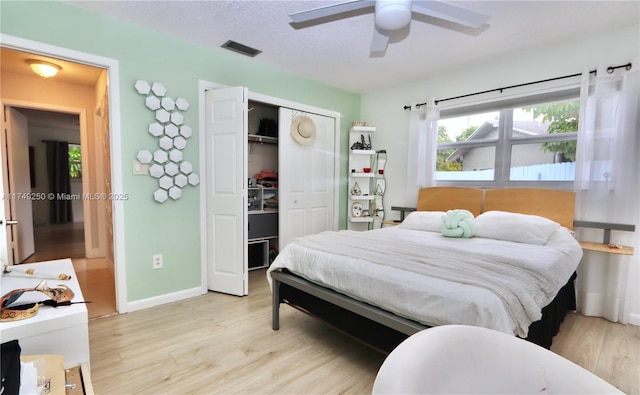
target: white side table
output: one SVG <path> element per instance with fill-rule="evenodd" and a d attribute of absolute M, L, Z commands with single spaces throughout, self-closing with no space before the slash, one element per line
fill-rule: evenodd
<path fill-rule="evenodd" d="M 0 322 L 0 341 L 4 343 L 11 340 L 18 339 L 21 349 L 21 354 L 60 354 L 64 356 L 65 367 L 70 367 L 84 363 L 89 364 L 90 360 L 87 309 L 85 303 L 79 303 L 60 307 L 41 306 L 36 316 L 24 320 L 9 322 Z M 71 280 L 46 279 L 48 286 L 52 288 L 62 284 L 66 285 L 73 290 L 75 296 L 72 302 L 79 302 L 84 300 L 72 263 L 70 259 L 63 259 L 30 264 L 19 265 L 20 269 L 34 268 L 39 272 L 56 274 L 64 273 L 72 276 Z M 0 296 L 15 289 L 35 287 L 43 279 L 15 272 L 8 274 L 3 274 L 0 283 Z M 27 292 L 17 302 L 21 304 L 46 300 L 47 296 L 38 292 Z"/>

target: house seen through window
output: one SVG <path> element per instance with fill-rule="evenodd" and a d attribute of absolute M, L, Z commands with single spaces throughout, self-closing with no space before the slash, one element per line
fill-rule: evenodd
<path fill-rule="evenodd" d="M 82 177 L 81 150 L 81 146 L 77 144 L 68 144 L 69 175 L 71 179 L 78 179 Z"/>
<path fill-rule="evenodd" d="M 521 181 L 573 181 L 575 172 L 575 159 L 578 122 L 579 100 L 575 99 L 521 106 L 439 119 L 438 141 L 436 162 L 436 180 L 447 181 L 494 181 L 498 182 Z"/>

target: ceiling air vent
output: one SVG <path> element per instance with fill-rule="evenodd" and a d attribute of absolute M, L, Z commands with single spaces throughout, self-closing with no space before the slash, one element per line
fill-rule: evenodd
<path fill-rule="evenodd" d="M 250 57 L 254 57 L 262 52 L 262 51 L 252 48 L 234 41 L 229 40 L 221 46 L 223 48 L 245 55 Z"/>

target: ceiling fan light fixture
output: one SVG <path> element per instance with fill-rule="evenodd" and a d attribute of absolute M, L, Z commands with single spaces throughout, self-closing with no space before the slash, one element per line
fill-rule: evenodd
<path fill-rule="evenodd" d="M 399 29 L 409 24 L 412 16 L 412 0 L 377 0 L 375 4 L 375 24 L 379 29 L 388 30 L 390 31 Z"/>
<path fill-rule="evenodd" d="M 32 60 L 27 60 L 27 62 L 33 71 L 40 76 L 44 78 L 54 77 L 62 68 L 56 64 L 46 61 L 36 60 L 30 59 Z"/>

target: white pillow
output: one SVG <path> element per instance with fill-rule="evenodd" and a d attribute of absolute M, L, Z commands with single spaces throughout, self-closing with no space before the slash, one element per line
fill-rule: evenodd
<path fill-rule="evenodd" d="M 481 237 L 529 244 L 544 245 L 554 231 L 561 225 L 544 217 L 499 211 L 489 211 L 480 215 L 475 218 L 475 236 Z"/>
<path fill-rule="evenodd" d="M 399 226 L 399 227 L 407 229 L 416 230 L 436 232 L 441 232 L 442 216 L 446 213 L 442 211 L 414 211 L 407 216 Z"/>

